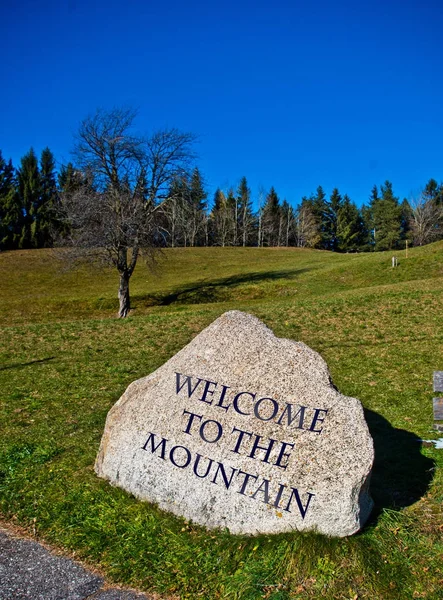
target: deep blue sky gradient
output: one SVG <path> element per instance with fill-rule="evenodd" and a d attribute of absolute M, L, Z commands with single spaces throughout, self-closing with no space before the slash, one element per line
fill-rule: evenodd
<path fill-rule="evenodd" d="M 0 96 L 0 150 L 18 166 L 20 157 L 32 146 L 38 153 L 48 145 L 60 163 L 69 161 L 74 133 L 80 121 L 98 107 L 129 106 L 139 107 L 138 128 L 145 133 L 163 127 L 176 127 L 199 134 L 199 163 L 212 198 L 215 188 L 236 185 L 245 174 L 256 198 L 260 185 L 267 189 L 272 185 L 294 205 L 321 184 L 329 194 L 335 185 L 360 205 L 367 200 L 372 186 L 390 178 L 401 199 L 417 192 L 431 176 L 443 181 L 443 2 L 435 0 L 312 1 L 233 1 L 215 2 L 196 0 L 144 1 L 28 0 L 2 3 L 0 14 L 1 91 Z"/>

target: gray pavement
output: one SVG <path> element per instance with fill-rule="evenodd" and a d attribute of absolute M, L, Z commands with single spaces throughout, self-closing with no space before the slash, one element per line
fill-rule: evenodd
<path fill-rule="evenodd" d="M 0 600 L 154 600 L 151 596 L 109 586 L 102 577 L 88 570 L 78 563 L 68 558 L 54 554 L 37 542 L 20 537 L 0 525 Z"/>

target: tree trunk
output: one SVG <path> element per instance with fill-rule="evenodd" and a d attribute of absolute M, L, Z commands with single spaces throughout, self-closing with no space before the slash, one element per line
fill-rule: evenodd
<path fill-rule="evenodd" d="M 119 302 L 119 312 L 118 314 L 119 318 L 124 318 L 128 315 L 130 308 L 129 280 L 130 276 L 126 270 L 120 274 L 120 281 L 118 294 Z"/>

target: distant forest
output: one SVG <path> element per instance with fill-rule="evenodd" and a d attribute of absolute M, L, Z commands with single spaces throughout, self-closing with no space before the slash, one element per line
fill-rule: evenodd
<path fill-rule="evenodd" d="M 378 187 L 374 185 L 368 197 L 368 203 L 359 208 L 349 197 L 335 188 L 328 199 L 321 186 L 310 196 L 303 196 L 295 207 L 285 199 L 281 200 L 273 186 L 267 191 L 261 191 L 256 199 L 258 210 L 254 210 L 250 190 L 245 176 L 241 179 L 238 187 L 225 190 L 217 189 L 213 199 L 209 199 L 202 174 L 196 166 L 191 172 L 177 175 L 156 210 L 153 244 L 168 247 L 206 246 L 305 247 L 341 252 L 354 252 L 404 249 L 407 241 L 412 245 L 420 246 L 443 238 L 443 184 L 431 178 L 425 185 L 419 196 L 412 201 L 401 200 L 394 194 L 392 182 L 386 181 Z M 94 185 L 88 179 L 88 174 L 80 171 L 70 162 L 57 172 L 54 156 L 47 147 L 38 158 L 32 148 L 22 159 L 18 169 L 4 159 L 0 150 L 0 250 L 53 247 L 69 233 L 59 208 L 62 195 L 75 194 L 76 190 Z"/>

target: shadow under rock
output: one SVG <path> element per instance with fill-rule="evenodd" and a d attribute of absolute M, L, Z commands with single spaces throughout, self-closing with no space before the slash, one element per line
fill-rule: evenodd
<path fill-rule="evenodd" d="M 371 435 L 374 441 L 375 457 L 370 487 L 370 493 L 374 501 L 374 507 L 370 520 L 376 519 L 384 508 L 398 509 L 411 505 L 420 499 L 427 491 L 433 479 L 435 466 L 435 461 L 421 454 L 421 441 L 419 437 L 409 431 L 394 428 L 385 418 L 373 411 L 365 409 L 365 415 Z"/>

